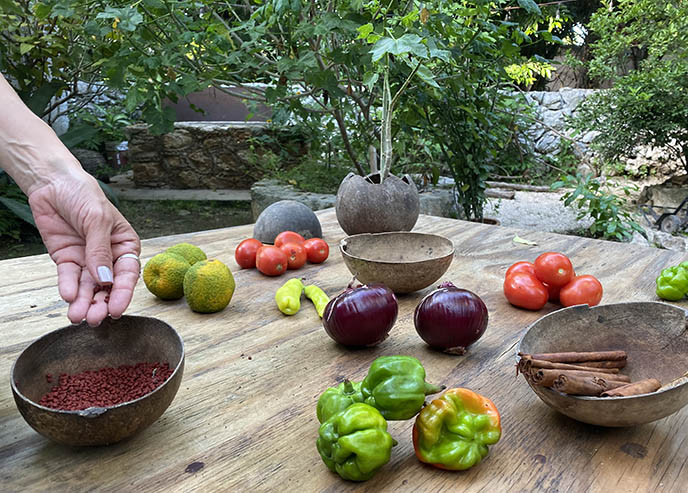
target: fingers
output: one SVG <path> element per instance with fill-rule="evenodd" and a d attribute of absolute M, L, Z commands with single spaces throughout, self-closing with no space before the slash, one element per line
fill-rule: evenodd
<path fill-rule="evenodd" d="M 114 263 L 114 282 L 109 298 L 108 309 L 112 318 L 120 318 L 131 301 L 135 286 L 138 280 L 140 269 L 139 261 L 133 258 L 121 258 Z"/>
<path fill-rule="evenodd" d="M 68 317 L 72 323 L 79 323 L 85 319 L 93 301 L 96 284 L 90 274 L 87 270 L 83 270 L 80 277 L 79 282 L 77 296 L 70 304 L 68 311 Z"/>
<path fill-rule="evenodd" d="M 85 249 L 86 263 L 89 271 L 93 279 L 97 281 L 100 286 L 109 286 L 113 284 L 114 279 L 112 269 L 112 247 L 111 242 L 112 220 L 101 216 L 100 220 L 89 221 L 84 229 L 86 242 Z"/>
<path fill-rule="evenodd" d="M 77 296 L 79 285 L 79 280 L 82 270 L 81 266 L 73 262 L 65 262 L 57 264 L 58 278 L 58 288 L 61 298 L 69 303 L 73 302 Z"/>

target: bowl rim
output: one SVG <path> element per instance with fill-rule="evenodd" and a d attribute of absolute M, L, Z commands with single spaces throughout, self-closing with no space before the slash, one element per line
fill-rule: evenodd
<path fill-rule="evenodd" d="M 597 396 L 579 396 L 571 395 L 560 392 L 548 387 L 540 387 L 540 390 L 576 400 L 600 402 L 617 401 L 627 400 L 661 394 L 678 388 L 688 384 L 688 373 L 663 386 L 655 392 L 626 396 L 601 397 Z M 584 309 L 593 310 L 597 307 L 637 304 L 648 304 L 659 305 L 681 311 L 687 318 L 686 320 L 688 324 L 688 311 L 675 305 L 656 301 L 631 301 L 596 305 L 592 307 L 586 304 L 575 305 L 558 309 L 544 315 L 528 325 L 516 346 L 514 355 L 517 362 L 521 359 L 518 355 L 521 351 L 521 345 L 523 340 L 535 324 L 546 318 L 563 311 L 575 309 L 579 311 Z M 533 386 L 530 381 L 526 380 L 530 388 L 534 391 Z"/>
<path fill-rule="evenodd" d="M 343 256 L 354 259 L 390 265 L 408 265 L 445 259 L 449 257 L 453 257 L 455 253 L 455 246 L 452 240 L 444 236 L 438 234 L 410 231 L 393 231 L 391 232 L 369 233 L 361 233 L 347 236 L 339 241 L 339 249 Z M 409 234 L 417 236 L 433 237 L 438 238 L 442 241 L 448 242 L 450 249 L 448 253 L 443 255 L 421 260 L 405 261 L 393 261 L 376 259 L 354 255 L 343 249 L 352 238 L 399 235 L 400 234 L 407 235 Z"/>
<path fill-rule="evenodd" d="M 32 346 L 47 337 L 55 333 L 69 329 L 75 326 L 85 325 L 88 326 L 85 321 L 78 324 L 72 324 L 47 332 L 33 341 L 23 349 L 12 365 L 10 372 L 10 382 L 12 391 L 24 401 L 39 409 L 50 412 L 65 415 L 74 415 L 82 417 L 94 417 L 105 413 L 108 411 L 133 404 L 151 396 L 164 387 L 177 375 L 185 361 L 185 350 L 182 337 L 176 329 L 166 322 L 158 318 L 145 316 L 124 315 L 116 320 L 128 319 L 135 319 L 154 320 L 163 324 L 169 328 L 180 344 L 181 350 L 179 359 L 172 373 L 165 382 L 149 392 L 136 399 L 105 407 L 95 406 L 79 410 L 63 410 L 51 408 L 41 405 L 26 396 L 17 388 L 15 380 L 15 368 L 18 361 L 25 352 Z"/>

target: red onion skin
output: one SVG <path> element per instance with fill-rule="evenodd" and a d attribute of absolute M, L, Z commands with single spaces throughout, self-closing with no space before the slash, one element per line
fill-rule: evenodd
<path fill-rule="evenodd" d="M 458 288 L 448 282 L 442 284 L 434 291 L 424 297 L 416 308 L 414 315 L 414 323 L 419 336 L 430 346 L 451 354 L 463 354 L 468 347 L 482 337 L 488 325 L 488 310 L 481 298 L 471 291 Z"/>
<path fill-rule="evenodd" d="M 327 334 L 335 341 L 345 346 L 375 346 L 386 339 L 397 318 L 398 312 L 398 305 L 396 297 L 390 289 L 380 284 L 371 284 L 353 288 L 349 288 L 328 302 L 323 314 L 322 322 Z"/>

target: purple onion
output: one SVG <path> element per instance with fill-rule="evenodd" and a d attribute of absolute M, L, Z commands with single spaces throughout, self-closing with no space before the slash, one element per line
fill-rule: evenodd
<path fill-rule="evenodd" d="M 324 311 L 322 321 L 327 334 L 335 341 L 346 346 L 374 346 L 386 339 L 397 318 L 398 310 L 397 300 L 392 290 L 381 284 L 373 284 L 354 287 L 350 287 L 336 297 L 329 301 Z"/>
<path fill-rule="evenodd" d="M 488 310 L 481 298 L 473 292 L 455 287 L 451 282 L 444 282 L 437 289 L 423 298 L 416 308 L 414 316 L 414 324 L 419 335 L 430 346 L 451 354 L 463 355 L 468 347 L 482 337 L 488 324 Z"/>

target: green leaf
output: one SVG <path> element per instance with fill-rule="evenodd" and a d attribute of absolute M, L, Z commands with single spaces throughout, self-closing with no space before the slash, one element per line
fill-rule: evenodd
<path fill-rule="evenodd" d="M 516 234 L 512 240 L 515 243 L 531 246 L 535 246 L 539 245 L 537 243 L 530 240 L 524 239 L 520 237 Z"/>
<path fill-rule="evenodd" d="M 534 0 L 518 0 L 519 6 L 525 10 L 530 14 L 537 15 L 543 14 L 540 8 Z"/>
<path fill-rule="evenodd" d="M 55 80 L 50 82 L 45 83 L 29 95 L 21 94 L 23 102 L 39 117 L 43 117 L 50 101 L 61 89 L 65 87 L 65 82 Z"/>
<path fill-rule="evenodd" d="M 0 12 L 8 14 L 23 15 L 24 13 L 20 6 L 15 1 L 9 0 L 0 0 Z"/>
<path fill-rule="evenodd" d="M 426 83 L 435 88 L 441 88 L 434 79 L 432 72 L 424 65 L 420 65 L 417 71 L 417 75 Z"/>
<path fill-rule="evenodd" d="M 20 54 L 23 55 L 24 55 L 33 49 L 36 46 L 34 44 L 24 43 L 20 43 Z"/>
<path fill-rule="evenodd" d="M 366 72 L 364 75 L 362 83 L 370 90 L 372 90 L 372 89 L 377 82 L 379 78 L 379 73 L 375 72 Z"/>
<path fill-rule="evenodd" d="M 397 39 L 386 37 L 382 38 L 376 42 L 370 52 L 372 56 L 373 62 L 378 61 L 387 54 L 398 56 L 405 54 L 411 54 L 424 59 L 428 58 L 428 48 L 422 43 L 422 39 L 417 35 L 413 34 L 405 34 Z"/>
<path fill-rule="evenodd" d="M 360 33 L 356 39 L 367 39 L 368 36 L 373 32 L 374 28 L 372 23 L 368 23 L 360 27 L 356 30 Z"/>
<path fill-rule="evenodd" d="M 34 219 L 29 206 L 20 202 L 16 200 L 5 197 L 0 197 L 0 202 L 16 215 L 16 216 L 35 227 Z"/>
<path fill-rule="evenodd" d="M 71 149 L 93 138 L 98 133 L 98 129 L 94 126 L 89 124 L 82 124 L 71 127 L 66 133 L 59 136 L 65 146 Z"/>

